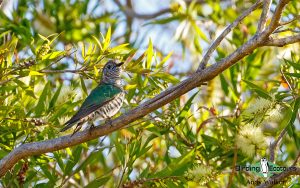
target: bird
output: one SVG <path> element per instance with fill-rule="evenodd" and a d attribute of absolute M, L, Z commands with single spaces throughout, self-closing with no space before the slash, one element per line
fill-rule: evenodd
<path fill-rule="evenodd" d="M 72 135 L 81 129 L 81 127 L 85 122 L 89 122 L 91 126 L 90 131 L 94 126 L 93 122 L 96 120 L 106 120 L 110 121 L 113 116 L 119 111 L 124 101 L 125 93 L 121 85 L 121 77 L 120 77 L 122 70 L 121 66 L 125 63 L 113 60 L 109 60 L 104 66 L 103 68 L 101 80 L 98 86 L 94 88 L 85 100 L 77 112 L 73 117 L 64 124 L 65 128 L 61 129 L 61 132 L 65 131 L 69 129 L 75 125 L 77 125 Z"/>

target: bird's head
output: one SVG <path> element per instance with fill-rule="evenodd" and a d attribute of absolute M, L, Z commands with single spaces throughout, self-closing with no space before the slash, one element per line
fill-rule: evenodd
<path fill-rule="evenodd" d="M 103 68 L 102 77 L 102 82 L 109 84 L 117 84 L 119 85 L 121 81 L 120 80 L 121 69 L 121 65 L 123 65 L 123 62 L 119 62 L 112 60 L 111 60 L 107 62 Z"/>

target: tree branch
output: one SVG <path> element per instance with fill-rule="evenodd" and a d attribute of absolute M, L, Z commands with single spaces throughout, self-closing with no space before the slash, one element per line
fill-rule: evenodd
<path fill-rule="evenodd" d="M 257 33 L 259 33 L 263 31 L 264 30 L 267 19 L 267 16 L 270 9 L 271 1 L 272 0 L 265 0 L 263 6 L 263 8 L 261 16 L 258 24 Z"/>
<path fill-rule="evenodd" d="M 285 28 L 287 29 L 278 29 L 273 32 L 273 34 L 277 33 L 290 32 L 296 33 L 300 33 L 300 30 L 298 30 L 290 28 Z"/>
<path fill-rule="evenodd" d="M 232 23 L 225 28 L 223 32 L 219 35 L 217 39 L 212 43 L 207 51 L 204 56 L 197 70 L 198 71 L 203 70 L 206 66 L 212 54 L 219 45 L 221 42 L 232 30 L 234 28 L 247 16 L 262 5 L 262 0 L 259 0 L 254 4 L 241 15 Z"/>
<path fill-rule="evenodd" d="M 280 26 L 286 25 L 291 23 L 296 20 L 299 20 L 300 19 L 300 15 L 296 15 L 295 17 L 288 21 L 282 22 L 279 23 Z"/>
<path fill-rule="evenodd" d="M 262 46 L 267 41 L 269 36 L 274 30 L 278 24 L 283 8 L 288 1 L 286 0 L 282 0 L 278 2 L 278 6 L 284 6 L 280 8 L 277 7 L 271 22 L 267 29 L 258 35 L 253 36 L 252 38 L 225 58 L 203 70 L 193 73 L 190 77 L 176 85 L 169 88 L 153 98 L 147 101 L 130 111 L 107 123 L 102 126 L 99 126 L 93 129 L 93 131 L 86 130 L 77 133 L 70 137 L 70 135 L 62 136 L 54 139 L 24 144 L 16 148 L 6 156 L 0 160 L 0 178 L 20 160 L 27 157 L 55 151 L 80 144 L 81 143 L 89 141 L 104 135 L 106 135 L 123 128 L 130 123 L 169 103 L 180 96 L 199 86 L 204 82 L 211 80 L 228 68 L 249 54 L 257 48 Z M 292 174 L 281 173 L 283 177 L 285 177 Z M 300 174 L 300 169 L 296 172 Z M 289 173 L 296 173 L 294 172 L 286 172 Z"/>
<path fill-rule="evenodd" d="M 289 176 L 294 175 L 298 175 L 299 177 L 300 173 L 300 168 L 298 167 L 292 167 L 296 169 L 294 170 L 288 171 L 284 171 L 280 173 L 277 175 L 275 175 L 266 180 L 265 183 L 264 183 L 260 185 L 256 187 L 258 188 L 269 188 L 274 186 L 275 185 L 269 182 L 277 182 L 282 181 Z"/>
<path fill-rule="evenodd" d="M 250 53 L 256 48 L 254 44 L 251 44 L 254 40 L 256 44 L 260 43 L 268 37 L 276 28 L 279 24 L 279 21 L 281 17 L 282 13 L 283 10 L 285 6 L 290 0 L 280 0 L 275 10 L 274 14 L 268 27 L 262 32 L 258 34 L 258 33 L 254 36 L 246 43 L 241 47 L 231 54 L 230 56 L 235 56 L 237 57 L 241 55 L 243 56 L 245 54 L 241 54 L 235 53 L 241 51 L 241 48 L 246 47 L 254 47 L 253 50 L 250 50 Z M 258 8 L 262 3 L 262 0 L 258 0 L 257 2 L 246 11 L 224 30 L 220 36 L 215 40 L 206 53 L 197 70 L 197 72 L 203 70 L 206 66 L 213 52 L 220 43 L 226 36 L 231 30 L 234 27 L 243 19 L 248 15 L 254 10 Z M 230 62 L 228 62 L 229 66 L 231 66 Z M 226 58 L 222 60 L 226 61 Z M 255 41 L 258 40 L 260 41 Z"/>
<path fill-rule="evenodd" d="M 66 69 L 68 70 L 41 70 L 37 72 L 44 73 L 76 73 L 83 72 L 83 70 L 81 69 L 74 70 L 70 70 Z"/>
<path fill-rule="evenodd" d="M 267 35 L 272 33 L 276 28 L 279 24 L 280 19 L 284 8 L 286 4 L 289 4 L 287 3 L 291 0 L 280 0 L 277 5 L 273 15 L 271 21 L 269 25 L 266 29 L 265 31 Z"/>
<path fill-rule="evenodd" d="M 232 167 L 232 170 L 230 174 L 228 183 L 227 188 L 230 188 L 233 182 L 233 178 L 236 172 L 235 167 L 236 167 L 237 159 L 237 155 L 238 149 L 236 145 L 234 147 L 234 155 Z"/>
<path fill-rule="evenodd" d="M 281 141 L 284 135 L 286 134 L 287 130 L 285 129 L 283 129 L 278 137 L 270 146 L 270 159 L 268 159 L 272 162 L 276 161 L 275 160 L 275 151 L 278 145 Z"/>
<path fill-rule="evenodd" d="M 278 39 L 274 39 L 270 37 L 263 45 L 266 46 L 276 46 L 281 47 L 286 45 L 291 44 L 298 42 L 300 42 L 300 34 L 296 35 L 283 38 Z"/>

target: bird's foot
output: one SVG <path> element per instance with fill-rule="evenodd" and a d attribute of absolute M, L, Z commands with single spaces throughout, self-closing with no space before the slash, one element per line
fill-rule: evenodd
<path fill-rule="evenodd" d="M 112 128 L 112 125 L 113 127 L 112 122 L 111 118 L 107 118 L 105 121 L 105 123 L 109 123 Z"/>
<path fill-rule="evenodd" d="M 89 131 L 90 135 L 92 131 L 95 127 L 94 123 L 93 122 L 90 126 Z"/>
<path fill-rule="evenodd" d="M 77 132 L 81 129 L 82 123 L 78 123 L 76 127 L 71 136 L 71 137 Z"/>

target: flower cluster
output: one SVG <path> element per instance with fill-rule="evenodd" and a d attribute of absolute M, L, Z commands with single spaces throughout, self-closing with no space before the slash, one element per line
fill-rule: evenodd
<path fill-rule="evenodd" d="M 214 171 L 213 167 L 201 164 L 199 165 L 197 165 L 190 169 L 185 173 L 185 176 L 188 180 L 196 182 L 200 185 L 204 185 L 213 179 L 214 179 L 217 174 L 216 171 Z"/>
<path fill-rule="evenodd" d="M 255 152 L 258 150 L 264 149 L 266 146 L 266 142 L 265 137 L 262 132 L 260 128 L 249 124 L 248 124 L 244 126 L 243 126 L 236 138 L 236 143 L 238 148 L 246 155 L 250 157 L 254 156 Z"/>

